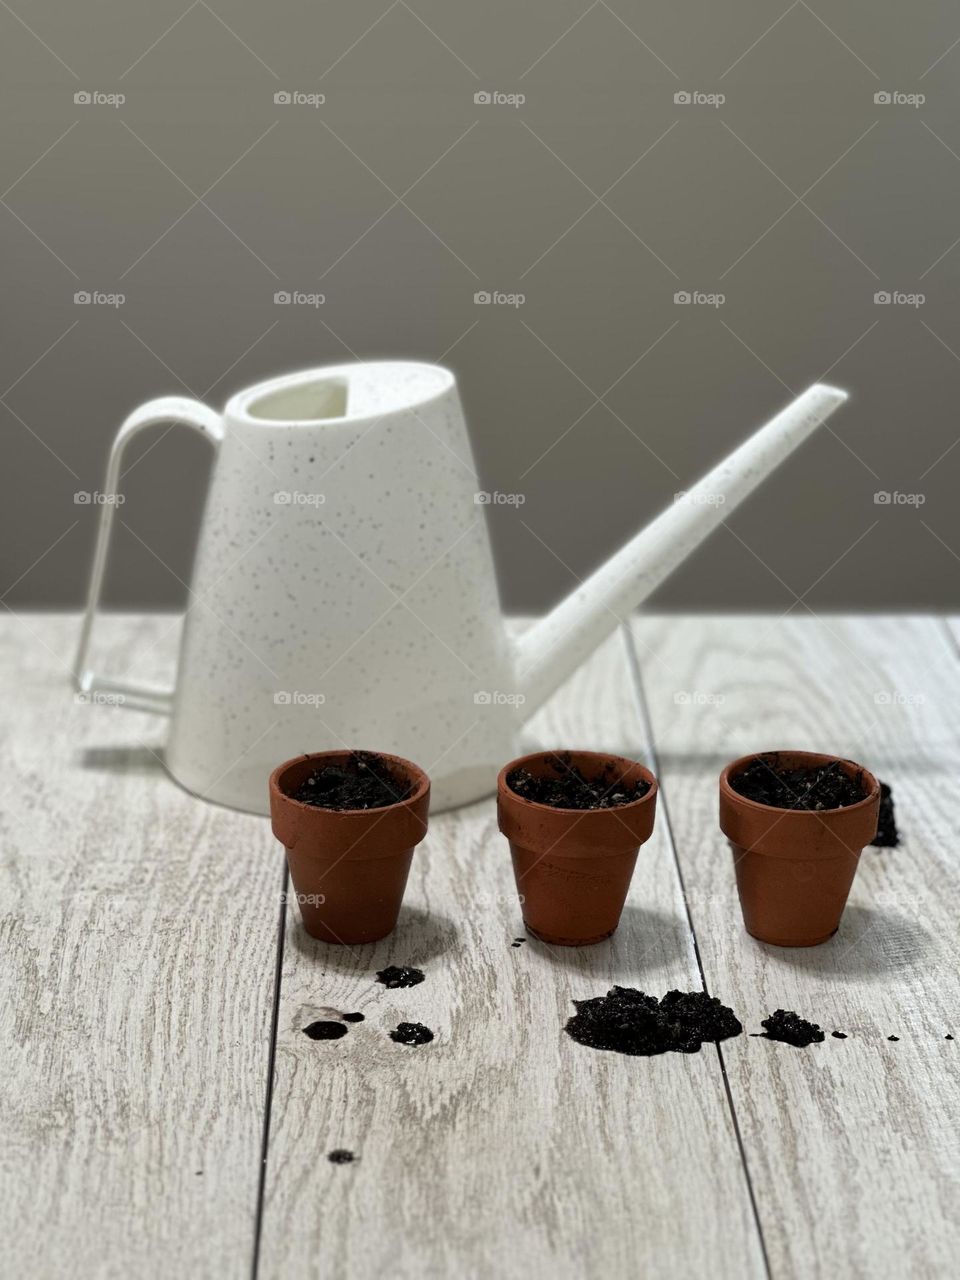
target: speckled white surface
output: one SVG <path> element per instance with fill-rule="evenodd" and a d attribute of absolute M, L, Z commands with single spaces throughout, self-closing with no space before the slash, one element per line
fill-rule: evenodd
<path fill-rule="evenodd" d="M 414 759 L 432 774 L 436 807 L 459 803 L 491 789 L 497 769 L 513 748 L 517 709 L 501 697 L 515 693 L 485 522 L 457 389 L 452 375 L 436 366 L 389 362 L 317 370 L 270 382 L 234 398 L 225 411 L 225 429 L 207 503 L 183 639 L 167 759 L 171 771 L 189 790 L 230 806 L 265 812 L 267 775 L 277 762 L 294 754 L 346 745 L 392 751 Z M 346 383 L 346 414 L 324 420 L 282 420 L 283 394 L 298 412 L 308 411 L 311 389 L 321 412 L 338 405 L 329 388 Z"/>

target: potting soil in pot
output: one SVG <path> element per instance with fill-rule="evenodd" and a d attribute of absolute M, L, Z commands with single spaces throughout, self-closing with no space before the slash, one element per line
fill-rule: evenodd
<path fill-rule="evenodd" d="M 357 750 L 344 764 L 324 764 L 303 781 L 293 794 L 292 798 L 305 804 L 336 810 L 363 810 L 389 806 L 407 798 L 411 789 L 409 783 L 394 776 L 386 762 L 377 754 Z"/>
<path fill-rule="evenodd" d="M 562 809 L 587 810 L 614 808 L 640 800 L 649 790 L 649 784 L 644 778 L 631 783 L 621 783 L 615 764 L 611 762 L 597 775 L 588 779 L 579 769 L 571 764 L 569 756 L 560 752 L 548 761 L 554 769 L 554 776 L 536 777 L 521 765 L 514 769 L 507 775 L 507 782 L 512 791 L 524 799 Z"/>
<path fill-rule="evenodd" d="M 588 1047 L 636 1056 L 652 1056 L 668 1052 L 695 1053 L 705 1041 L 717 1042 L 740 1035 L 744 1029 L 732 1010 L 704 992 L 669 991 L 661 1000 L 636 989 L 614 986 L 603 996 L 574 1002 L 578 1012 L 566 1022 L 565 1031 L 577 1042 Z"/>
<path fill-rule="evenodd" d="M 777 754 L 757 758 L 738 774 L 730 778 L 730 787 L 740 795 L 757 803 L 783 809 L 820 811 L 845 807 L 858 803 L 867 797 L 861 774 L 849 777 L 838 761 L 807 768 L 784 769 L 779 766 Z"/>

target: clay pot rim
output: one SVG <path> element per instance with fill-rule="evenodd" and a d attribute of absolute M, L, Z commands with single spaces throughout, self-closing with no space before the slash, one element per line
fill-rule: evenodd
<path fill-rule="evenodd" d="M 658 780 L 650 770 L 638 761 L 614 753 L 568 748 L 556 748 L 529 753 L 512 760 L 503 766 L 497 777 L 497 792 L 509 797 L 510 803 L 533 812 L 541 812 L 558 815 L 568 815 L 585 820 L 596 814 L 616 814 L 634 812 L 655 799 L 659 788 Z M 566 753 L 600 763 L 615 762 L 624 767 L 623 772 L 630 770 L 640 770 L 643 779 L 649 784 L 647 792 L 637 800 L 621 805 L 598 809 L 582 809 L 564 808 L 530 800 L 517 794 L 507 782 L 508 773 L 533 761 L 539 761 L 547 757 Z"/>
<path fill-rule="evenodd" d="M 269 790 L 285 803 L 314 815 L 325 814 L 344 818 L 361 815 L 383 814 L 406 807 L 413 807 L 430 789 L 430 778 L 423 769 L 408 759 L 380 750 L 360 748 L 339 748 L 318 752 L 306 752 L 290 758 L 275 767 L 269 778 Z M 343 809 L 311 804 L 295 799 L 282 788 L 280 780 L 284 772 L 292 766 L 307 760 L 337 763 L 359 752 L 376 756 L 408 776 L 413 788 L 408 795 L 387 805 L 368 808 L 355 808 Z"/>
<path fill-rule="evenodd" d="M 778 821 L 806 819 L 813 815 L 825 820 L 835 814 L 855 814 L 876 802 L 880 793 L 880 784 L 874 774 L 859 762 L 834 754 L 781 748 L 750 752 L 727 764 L 720 774 L 719 784 L 721 793 L 728 801 L 750 811 L 779 815 Z M 730 783 L 730 777 L 735 773 L 741 772 L 748 764 L 764 756 L 788 757 L 801 763 L 796 767 L 810 767 L 837 762 L 849 766 L 860 773 L 863 781 L 869 788 L 863 799 L 851 805 L 835 807 L 821 810 L 791 809 L 761 803 L 744 796 L 735 790 Z"/>

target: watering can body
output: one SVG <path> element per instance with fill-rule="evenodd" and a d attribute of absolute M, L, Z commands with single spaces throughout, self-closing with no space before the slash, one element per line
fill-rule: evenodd
<path fill-rule="evenodd" d="M 81 691 L 109 690 L 115 702 L 171 716 L 165 761 L 175 780 L 202 798 L 258 813 L 267 812 L 266 778 L 277 762 L 300 753 L 347 747 L 393 752 L 414 760 L 431 775 L 435 808 L 451 807 L 489 794 L 501 763 L 517 753 L 520 724 L 632 608 L 661 581 L 729 510 L 845 397 L 831 388 L 814 388 L 756 436 L 701 482 L 704 496 L 723 486 L 721 501 L 697 501 L 692 490 L 515 644 L 501 615 L 484 509 L 454 376 L 438 366 L 406 362 L 375 362 L 308 371 L 257 385 L 233 397 L 221 416 L 195 401 L 171 398 L 152 402 L 129 416 L 114 444 L 104 490 L 116 494 L 123 450 L 131 437 L 160 423 L 180 422 L 202 431 L 217 449 L 183 629 L 175 689 L 159 690 L 96 675 L 88 668 L 87 657 L 107 552 L 114 504 L 104 503 L 91 586 L 75 669 Z"/>
<path fill-rule="evenodd" d="M 441 807 L 483 794 L 513 746 L 519 707 L 482 505 L 455 380 L 448 371 L 429 365 L 387 362 L 306 372 L 256 386 L 231 400 L 222 416 L 190 400 L 153 401 L 128 419 L 115 446 L 116 462 L 131 436 L 160 422 L 180 421 L 203 432 L 217 448 L 184 622 L 175 689 L 168 692 L 100 680 L 79 666 L 83 688 L 110 687 L 119 703 L 170 713 L 165 758 L 168 769 L 190 792 L 232 807 L 267 812 L 266 777 L 277 762 L 300 753 L 346 746 L 398 752 L 442 776 Z"/>

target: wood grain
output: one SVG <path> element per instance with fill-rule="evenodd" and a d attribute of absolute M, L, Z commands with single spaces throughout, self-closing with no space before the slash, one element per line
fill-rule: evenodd
<path fill-rule="evenodd" d="M 789 1008 L 824 1025 L 827 1041 L 804 1051 L 746 1036 L 723 1047 L 773 1275 L 939 1277 L 955 1273 L 960 1242 L 960 992 L 957 917 L 960 888 L 956 850 L 960 794 L 960 662 L 943 624 L 931 618 L 754 618 L 640 619 L 633 627 L 663 787 L 708 985 L 740 1011 L 751 1032 L 775 1007 Z M 717 825 L 717 776 L 725 762 L 747 751 L 779 747 L 833 751 L 860 760 L 893 786 L 903 843 L 896 850 L 865 850 L 841 930 L 831 942 L 810 950 L 780 949 L 754 942 L 741 928 L 730 853 Z M 848 1040 L 831 1039 L 834 1028 L 847 1033 Z"/>
<path fill-rule="evenodd" d="M 5 723 L 0 748 L 0 936 L 0 1038 L 4 1047 L 0 1081 L 0 1221 L 5 1275 L 120 1277 L 243 1275 L 252 1255 L 282 868 L 266 820 L 209 806 L 179 790 L 161 768 L 164 721 L 120 708 L 76 705 L 66 676 L 77 634 L 77 618 L 30 615 L 0 619 L 0 674 Z M 177 629 L 170 619 L 106 617 L 99 625 L 98 650 L 106 668 L 118 674 L 135 661 L 138 675 L 162 680 L 172 666 Z"/>
<path fill-rule="evenodd" d="M 641 854 L 625 917 L 614 940 L 586 950 L 548 948 L 530 940 L 515 950 L 510 941 L 523 933 L 506 845 L 496 828 L 493 801 L 436 818 L 416 857 L 400 926 L 390 939 L 362 949 L 315 944 L 303 933 L 294 906 L 288 910 L 261 1255 L 261 1276 L 576 1277 L 706 1273 L 740 1277 L 762 1274 L 762 1260 L 716 1051 L 639 1060 L 584 1049 L 561 1032 L 575 999 L 602 993 L 615 981 L 661 993 L 673 986 L 697 990 L 701 984 L 664 822 Z M 576 675 L 531 726 L 531 741 L 646 753 L 622 636 L 618 635 Z M 366 1014 L 341 1041 L 316 1043 L 301 1028 L 329 1008 Z M 390 991 L 375 983 L 374 972 L 388 964 L 419 965 L 428 978 L 414 989 Z M 437 1037 L 419 1050 L 394 1044 L 387 1033 L 400 1020 L 425 1022 Z M 354 1150 L 357 1163 L 333 1166 L 325 1155 L 335 1147 Z"/>

